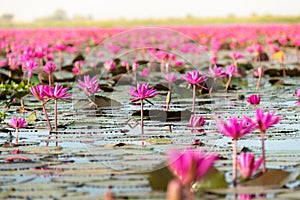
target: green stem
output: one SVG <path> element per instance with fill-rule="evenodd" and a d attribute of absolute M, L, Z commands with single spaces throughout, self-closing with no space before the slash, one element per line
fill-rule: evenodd
<path fill-rule="evenodd" d="M 16 128 L 16 144 L 18 144 L 18 128 Z"/>

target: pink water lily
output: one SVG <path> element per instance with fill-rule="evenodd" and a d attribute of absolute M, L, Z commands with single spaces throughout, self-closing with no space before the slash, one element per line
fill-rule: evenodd
<path fill-rule="evenodd" d="M 26 126 L 26 120 L 23 118 L 21 118 L 13 117 L 10 122 L 9 125 L 10 126 L 15 129 L 25 128 Z"/>
<path fill-rule="evenodd" d="M 217 129 L 224 135 L 233 138 L 234 143 L 233 144 L 233 162 L 232 167 L 233 185 L 236 186 L 237 170 L 237 140 L 247 134 L 248 134 L 254 130 L 256 126 L 255 122 L 253 122 L 251 118 L 244 116 L 243 116 L 240 121 L 239 121 L 237 117 L 235 117 L 229 118 L 227 124 L 223 121 L 219 121 L 217 124 Z"/>
<path fill-rule="evenodd" d="M 235 117 L 229 118 L 227 123 L 223 121 L 219 121 L 217 124 L 217 129 L 224 135 L 232 138 L 236 140 L 251 132 L 255 129 L 256 125 L 252 119 L 248 117 L 244 116 L 243 116 L 240 121 L 239 121 L 237 117 Z"/>
<path fill-rule="evenodd" d="M 49 101 L 51 97 L 50 98 L 50 93 L 51 93 L 53 89 L 52 87 L 48 85 L 44 85 L 40 84 L 41 85 L 37 85 L 30 88 L 31 93 L 40 101 L 41 101 L 44 114 L 50 131 L 52 131 L 52 127 L 50 123 L 46 108 L 45 109 L 45 104 Z"/>
<path fill-rule="evenodd" d="M 28 77 L 27 85 L 29 85 L 31 76 L 32 76 L 33 70 L 37 69 L 38 67 L 38 65 L 36 61 L 32 59 L 25 61 L 24 66 L 24 67 L 26 71 L 27 69 Z"/>
<path fill-rule="evenodd" d="M 228 75 L 228 79 L 225 90 L 227 92 L 230 85 L 230 84 L 232 77 L 232 76 L 236 76 L 238 75 L 237 72 L 237 68 L 233 65 L 228 65 L 230 66 L 226 66 L 226 74 Z"/>
<path fill-rule="evenodd" d="M 263 172 L 266 172 L 266 167 L 265 150 L 265 146 L 264 142 L 265 134 L 267 129 L 275 124 L 277 124 L 280 120 L 284 119 L 283 118 L 279 116 L 275 116 L 275 112 L 270 113 L 268 110 L 265 114 L 262 109 L 256 109 L 256 115 L 257 129 L 261 130 L 260 131 L 262 146 L 263 167 Z"/>
<path fill-rule="evenodd" d="M 300 106 L 300 89 L 298 89 L 296 90 L 294 95 L 298 97 L 299 99 L 297 103 L 296 102 L 297 106 Z"/>
<path fill-rule="evenodd" d="M 53 74 L 52 76 L 53 72 L 57 71 L 56 70 L 56 64 L 53 62 L 47 62 L 45 66 L 44 65 L 44 70 L 48 75 L 48 79 L 50 87 L 51 86 L 53 82 Z"/>
<path fill-rule="evenodd" d="M 247 100 L 248 103 L 252 105 L 259 105 L 260 103 L 260 95 L 258 94 L 254 94 L 250 96 Z"/>
<path fill-rule="evenodd" d="M 184 186 L 188 188 L 191 188 L 192 184 L 204 177 L 204 176 L 209 170 L 213 165 L 214 163 L 218 158 L 218 156 L 213 154 L 208 154 L 203 151 L 199 150 L 188 149 L 183 152 L 179 150 L 172 150 L 168 152 L 168 162 L 169 168 L 171 171 Z"/>
<path fill-rule="evenodd" d="M 206 121 L 202 116 L 191 115 L 189 123 L 187 126 L 194 127 L 200 127 L 204 125 Z"/>
<path fill-rule="evenodd" d="M 129 93 L 131 95 L 135 97 L 130 99 L 132 100 L 130 101 L 135 102 L 139 100 L 140 100 L 141 110 L 140 109 L 141 115 L 141 130 L 142 136 L 144 133 L 144 113 L 143 111 L 144 105 L 143 101 L 145 98 L 146 102 L 148 98 L 152 98 L 159 94 L 158 93 L 156 90 L 157 89 L 151 88 L 150 90 L 149 85 L 150 84 L 141 84 L 137 83 L 137 89 L 131 87 Z"/>
<path fill-rule="evenodd" d="M 172 83 L 176 81 L 177 80 L 177 76 L 174 74 L 173 73 L 165 75 L 165 79 L 170 83 Z"/>
<path fill-rule="evenodd" d="M 201 76 L 198 71 L 193 71 L 191 72 L 187 72 L 187 74 L 182 76 L 182 78 L 186 80 L 189 83 L 193 85 L 199 85 L 201 83 L 205 82 L 207 79 L 205 75 Z"/>
<path fill-rule="evenodd" d="M 280 120 L 284 119 L 280 116 L 275 116 L 275 111 L 273 112 L 268 111 L 264 113 L 263 110 L 260 109 L 256 109 L 256 115 L 257 127 L 260 131 L 265 132 L 267 129 L 275 124 L 277 124 Z"/>
<path fill-rule="evenodd" d="M 154 97 L 158 94 L 154 88 L 149 89 L 149 84 L 141 84 L 137 83 L 137 89 L 136 89 L 132 87 L 131 86 L 129 94 L 135 97 L 130 99 L 132 100 L 130 101 L 134 102 L 136 101 Z"/>
<path fill-rule="evenodd" d="M 54 100 L 54 121 L 55 131 L 57 131 L 57 101 L 60 100 L 66 101 L 71 99 L 72 94 L 68 93 L 67 94 L 68 88 L 64 88 L 63 86 L 56 84 L 55 87 L 50 90 L 47 95 L 52 99 Z"/>
<path fill-rule="evenodd" d="M 10 126 L 15 129 L 16 133 L 16 144 L 18 144 L 18 131 L 20 128 L 24 128 L 27 127 L 26 122 L 27 121 L 23 118 L 21 118 L 13 117 L 10 122 L 9 125 Z"/>
<path fill-rule="evenodd" d="M 78 83 L 78 87 L 82 89 L 86 95 L 90 96 L 94 94 L 100 90 L 99 85 L 99 81 L 98 81 L 96 76 L 95 76 L 91 78 L 90 79 L 90 75 L 85 75 L 84 77 L 84 81 L 80 80 L 78 80 L 79 84 Z"/>
<path fill-rule="evenodd" d="M 233 60 L 237 60 L 241 58 L 243 58 L 244 55 L 242 53 L 238 52 L 230 52 L 230 56 Z"/>
<path fill-rule="evenodd" d="M 253 173 L 259 168 L 263 161 L 263 159 L 261 156 L 255 163 L 255 157 L 253 153 L 247 152 L 245 153 L 243 152 L 242 151 L 238 157 L 237 166 L 242 176 L 246 179 L 252 176 Z"/>
<path fill-rule="evenodd" d="M 207 79 L 205 75 L 201 76 L 200 75 L 198 71 L 194 71 L 190 72 L 187 72 L 187 74 L 182 76 L 182 78 L 186 80 L 187 82 L 193 86 L 193 97 L 192 112 L 196 111 L 195 110 L 196 94 L 196 85 L 201 87 L 202 88 L 207 89 L 203 86 L 199 84 L 202 83 L 204 83 Z"/>

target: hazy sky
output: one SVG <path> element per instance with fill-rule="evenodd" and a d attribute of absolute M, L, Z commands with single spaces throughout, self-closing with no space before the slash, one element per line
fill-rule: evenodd
<path fill-rule="evenodd" d="M 0 0 L 0 15 L 7 13 L 14 14 L 16 20 L 26 21 L 30 21 L 36 18 L 51 15 L 56 9 L 64 9 L 70 18 L 76 14 L 85 15 L 89 15 L 96 19 L 110 19 L 125 18 L 129 19 L 136 18 L 153 18 L 176 17 L 182 17 L 189 15 L 204 17 L 215 16 L 226 16 L 230 14 L 233 14 L 237 16 L 246 16 L 255 13 L 259 15 L 262 14 L 287 15 L 300 15 L 300 0 Z"/>

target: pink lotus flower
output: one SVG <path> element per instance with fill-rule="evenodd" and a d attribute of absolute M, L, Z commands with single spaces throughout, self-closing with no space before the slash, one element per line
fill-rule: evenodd
<path fill-rule="evenodd" d="M 125 67 L 130 64 L 126 61 L 122 61 L 121 64 L 121 66 Z"/>
<path fill-rule="evenodd" d="M 212 56 L 210 59 L 210 61 L 211 63 L 216 65 L 217 61 L 217 56 Z"/>
<path fill-rule="evenodd" d="M 260 109 L 256 109 L 256 115 L 257 127 L 260 131 L 264 132 L 270 127 L 275 124 L 277 124 L 280 120 L 284 119 L 283 118 L 279 116 L 275 116 L 275 111 L 271 113 L 269 111 L 265 113 Z"/>
<path fill-rule="evenodd" d="M 190 72 L 187 72 L 187 74 L 182 76 L 182 78 L 186 80 L 189 83 L 193 85 L 199 85 L 199 84 L 204 82 L 207 79 L 205 75 L 201 76 L 200 75 L 198 71 L 194 71 Z"/>
<path fill-rule="evenodd" d="M 172 73 L 173 74 L 169 74 L 165 75 L 165 79 L 170 83 L 175 82 L 177 80 L 177 76 Z"/>
<path fill-rule="evenodd" d="M 131 98 L 132 103 L 133 102 L 137 102 L 136 101 L 154 97 L 158 94 L 154 88 L 149 89 L 149 84 L 139 84 L 138 82 L 137 86 L 137 90 L 131 86 L 129 94 L 133 96 L 135 96 L 135 98 Z"/>
<path fill-rule="evenodd" d="M 24 128 L 26 127 L 26 120 L 23 118 L 21 118 L 13 117 L 11 120 L 10 124 L 8 125 L 15 129 Z"/>
<path fill-rule="evenodd" d="M 236 76 L 237 76 L 237 74 L 236 67 L 233 65 L 228 65 L 230 66 L 226 66 L 226 73 L 229 77 Z"/>
<path fill-rule="evenodd" d="M 256 109 L 256 117 L 257 127 L 260 131 L 261 138 L 262 144 L 262 148 L 263 166 L 263 172 L 266 172 L 266 168 L 265 149 L 264 138 L 265 136 L 266 130 L 273 125 L 278 123 L 279 121 L 283 119 L 283 118 L 279 116 L 275 116 L 275 112 L 270 113 L 269 111 L 265 113 L 260 109 Z"/>
<path fill-rule="evenodd" d="M 68 89 L 69 88 L 64 88 L 63 86 L 56 84 L 55 87 L 50 89 L 47 93 L 47 95 L 51 98 L 55 100 L 62 100 L 67 101 L 65 100 L 70 100 L 70 98 L 72 95 L 73 94 L 67 93 Z"/>
<path fill-rule="evenodd" d="M 252 105 L 259 105 L 260 103 L 260 95 L 258 94 L 254 94 L 250 96 L 247 100 L 247 102 L 251 104 Z"/>
<path fill-rule="evenodd" d="M 147 77 L 149 75 L 150 71 L 150 69 L 148 68 L 143 69 L 140 73 L 139 71 L 139 74 L 140 76 Z"/>
<path fill-rule="evenodd" d="M 48 100 L 50 98 L 49 93 L 51 93 L 51 89 L 52 90 L 54 89 L 47 85 L 45 85 L 39 84 L 41 85 L 37 85 L 30 88 L 31 93 L 39 100 L 42 101 Z"/>
<path fill-rule="evenodd" d="M 79 88 L 83 89 L 85 94 L 89 96 L 93 95 L 94 94 L 100 90 L 99 85 L 99 81 L 98 81 L 96 76 L 95 76 L 91 79 L 90 80 L 90 75 L 85 75 L 84 77 L 84 81 L 80 80 L 78 80 L 79 84 L 78 85 Z"/>
<path fill-rule="evenodd" d="M 233 60 L 237 60 L 243 57 L 243 54 L 239 52 L 230 52 L 230 56 Z"/>
<path fill-rule="evenodd" d="M 215 64 L 214 67 L 209 69 L 209 72 L 208 73 L 214 78 L 220 78 L 226 76 L 226 74 L 223 70 L 222 72 L 222 67 L 217 67 Z"/>
<path fill-rule="evenodd" d="M 183 62 L 181 61 L 176 61 L 175 64 L 176 67 L 181 67 L 183 64 Z"/>
<path fill-rule="evenodd" d="M 104 67 L 107 71 L 110 71 L 116 68 L 116 63 L 112 60 L 107 60 L 106 62 L 105 60 Z"/>
<path fill-rule="evenodd" d="M 243 116 L 239 122 L 237 117 L 229 118 L 227 123 L 226 123 L 223 121 L 218 122 L 217 124 L 217 128 L 222 134 L 226 136 L 231 137 L 236 140 L 251 132 L 255 129 L 256 124 L 252 121 L 252 119 L 245 116 Z"/>
<path fill-rule="evenodd" d="M 30 80 L 30 79 L 32 75 L 33 70 L 38 68 L 38 65 L 35 60 L 31 59 L 26 61 L 25 60 L 24 67 L 27 71 L 28 73 L 28 85 Z"/>
<path fill-rule="evenodd" d="M 239 156 L 238 157 L 237 166 L 240 172 L 245 179 L 249 178 L 260 166 L 262 163 L 263 159 L 261 156 L 255 163 L 255 157 L 253 153 L 246 152 L 248 153 L 241 152 Z"/>
<path fill-rule="evenodd" d="M 0 60 L 0 67 L 3 67 L 7 65 L 8 64 L 7 60 Z"/>
<path fill-rule="evenodd" d="M 168 160 L 169 168 L 174 175 L 180 180 L 183 185 L 190 188 L 192 184 L 204 177 L 204 176 L 209 170 L 213 164 L 218 158 L 218 155 L 208 154 L 200 150 L 196 150 L 188 149 L 186 151 L 182 152 L 179 150 L 173 150 L 168 152 Z"/>
<path fill-rule="evenodd" d="M 227 125 L 225 122 L 221 121 L 217 123 L 217 129 L 224 135 L 230 137 L 232 137 L 234 142 L 233 145 L 233 159 L 232 170 L 233 182 L 234 186 L 236 186 L 237 168 L 237 158 L 236 160 L 237 152 L 237 140 L 247 134 L 251 132 L 255 129 L 256 125 L 251 119 L 245 116 L 241 117 L 243 118 L 239 122 L 237 117 L 230 118 L 229 117 Z"/>
<path fill-rule="evenodd" d="M 44 71 L 48 74 L 52 74 L 54 71 L 55 73 L 56 67 L 55 63 L 51 62 L 47 62 L 45 66 L 44 67 Z"/>
<path fill-rule="evenodd" d="M 193 127 L 200 127 L 204 125 L 206 121 L 205 120 L 202 116 L 191 115 L 189 124 L 186 126 Z"/>

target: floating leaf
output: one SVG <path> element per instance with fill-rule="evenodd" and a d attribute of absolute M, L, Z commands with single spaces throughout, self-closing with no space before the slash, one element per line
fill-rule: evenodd
<path fill-rule="evenodd" d="M 160 165 L 163 167 L 157 167 L 157 170 L 152 171 L 148 173 L 148 177 L 149 183 L 152 189 L 155 190 L 159 190 L 166 191 L 169 181 L 171 181 L 174 177 L 173 175 L 168 168 L 168 167 L 162 164 Z"/>
<path fill-rule="evenodd" d="M 34 123 L 36 121 L 37 117 L 36 116 L 36 112 L 34 111 L 26 118 L 26 122 L 29 123 Z"/>
<path fill-rule="evenodd" d="M 270 170 L 265 173 L 252 180 L 247 181 L 244 183 L 242 183 L 242 185 L 247 186 L 266 186 L 275 187 L 273 186 L 281 187 L 285 185 L 289 180 L 289 177 L 290 173 L 282 170 Z"/>
<path fill-rule="evenodd" d="M 193 187 L 196 191 L 201 190 L 212 189 L 223 188 L 227 188 L 228 186 L 227 182 L 226 182 L 224 173 L 222 173 L 214 167 L 212 167 L 202 180 L 199 181 L 194 184 Z"/>

